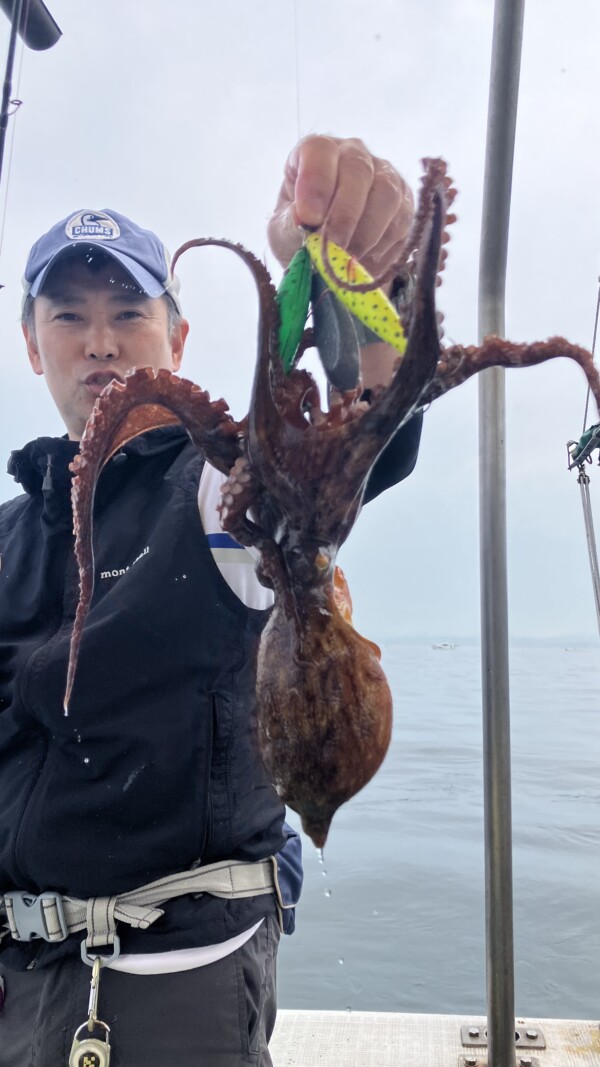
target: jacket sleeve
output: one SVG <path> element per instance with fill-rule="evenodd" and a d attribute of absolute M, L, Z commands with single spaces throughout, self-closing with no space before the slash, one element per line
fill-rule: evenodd
<path fill-rule="evenodd" d="M 390 487 L 405 479 L 414 469 L 417 458 L 422 430 L 423 412 L 418 412 L 399 429 L 379 457 L 372 470 L 366 488 L 363 502 L 366 503 L 373 499 Z"/>

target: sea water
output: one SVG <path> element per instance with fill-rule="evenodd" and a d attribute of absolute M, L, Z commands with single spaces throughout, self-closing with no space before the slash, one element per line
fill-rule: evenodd
<path fill-rule="evenodd" d="M 279 1004 L 286 1008 L 485 1014 L 484 858 L 480 652 L 475 644 L 458 643 L 455 648 L 434 648 L 430 642 L 384 642 L 383 661 L 394 697 L 394 732 L 389 754 L 374 780 L 335 816 L 322 859 L 304 837 L 305 885 L 294 936 L 283 939 L 279 959 Z M 600 1012 L 600 645 L 528 644 L 511 647 L 511 702 L 515 979 L 517 1016 L 595 1018 Z"/>

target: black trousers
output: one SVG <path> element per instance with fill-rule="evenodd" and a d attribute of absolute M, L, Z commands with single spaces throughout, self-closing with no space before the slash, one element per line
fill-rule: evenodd
<path fill-rule="evenodd" d="M 276 917 L 269 917 L 240 949 L 215 963 L 188 971 L 159 975 L 139 976 L 103 968 L 100 981 L 97 1017 L 110 1026 L 111 1067 L 271 1067 L 272 1061 L 267 1048 L 276 1018 L 276 961 L 279 933 Z M 0 1067 L 67 1067 L 75 1029 L 87 1021 L 88 1000 L 91 969 L 77 959 L 69 959 L 39 971 L 15 972 L 0 968 L 6 987 L 5 1003 L 0 1015 Z"/>

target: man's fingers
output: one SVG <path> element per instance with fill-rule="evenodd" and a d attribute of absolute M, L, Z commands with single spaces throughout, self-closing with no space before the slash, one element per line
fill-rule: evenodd
<path fill-rule="evenodd" d="M 391 265 L 409 229 L 414 210 L 412 196 L 405 182 L 391 164 L 372 155 L 361 140 L 352 138 L 343 139 L 320 135 L 312 135 L 299 142 L 288 157 L 277 204 L 268 228 L 270 244 L 280 262 L 286 266 L 302 242 L 302 227 L 312 229 L 325 228 L 330 238 L 359 258 L 372 273 L 379 273 Z"/>
<path fill-rule="evenodd" d="M 385 259 L 391 262 L 395 256 L 389 254 L 393 249 L 398 253 L 411 225 L 414 210 L 413 199 L 410 190 L 399 174 L 384 161 L 376 160 L 374 177 L 364 209 L 353 235 L 349 250 L 369 269 L 369 260 L 380 264 Z"/>
<path fill-rule="evenodd" d="M 355 140 L 347 140 L 340 145 L 335 189 L 330 202 L 325 221 L 329 237 L 346 249 L 351 246 L 356 230 L 364 214 L 370 195 L 375 172 L 374 159 L 362 143 Z"/>
<path fill-rule="evenodd" d="M 335 138 L 323 136 L 311 136 L 300 143 L 288 162 L 290 167 L 286 175 L 287 180 L 295 175 L 293 197 L 295 212 L 299 223 L 306 227 L 317 228 L 322 225 L 333 201 L 337 188 L 340 151 L 338 142 Z"/>
<path fill-rule="evenodd" d="M 282 265 L 287 266 L 302 243 L 304 234 L 301 227 L 316 229 L 322 225 L 336 189 L 339 151 L 338 142 L 334 137 L 311 135 L 298 143 L 289 155 L 284 168 L 284 177 L 275 209 L 268 224 L 268 239 L 273 252 Z"/>

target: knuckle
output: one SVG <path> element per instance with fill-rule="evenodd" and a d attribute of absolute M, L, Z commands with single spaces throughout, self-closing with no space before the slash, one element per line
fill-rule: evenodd
<path fill-rule="evenodd" d="M 350 145 L 342 151 L 344 163 L 348 171 L 354 175 L 372 182 L 375 173 L 375 169 L 373 157 L 367 151 L 362 151 L 354 145 Z"/>
<path fill-rule="evenodd" d="M 374 185 L 383 191 L 402 199 L 407 196 L 412 199 L 409 188 L 407 184 L 401 175 L 392 164 L 385 160 L 377 160 L 376 163 L 374 179 Z"/>
<path fill-rule="evenodd" d="M 338 141 L 334 136 L 323 134 L 308 134 L 299 141 L 298 148 L 304 153 L 320 153 L 324 151 L 337 153 L 338 149 Z"/>
<path fill-rule="evenodd" d="M 386 171 L 376 171 L 373 180 L 373 193 L 387 203 L 396 203 L 400 206 L 402 199 L 402 183 L 397 174 Z"/>
<path fill-rule="evenodd" d="M 342 140 L 340 144 L 343 151 L 353 151 L 364 156 L 368 156 L 372 161 L 374 158 L 365 144 L 360 138 L 349 137 Z"/>

